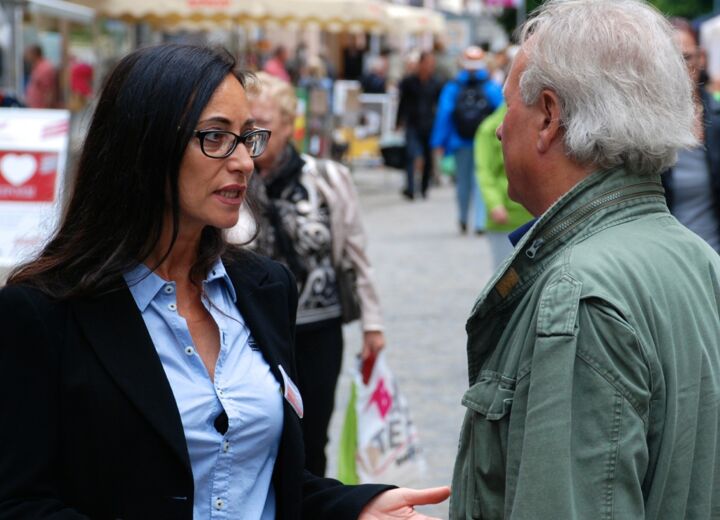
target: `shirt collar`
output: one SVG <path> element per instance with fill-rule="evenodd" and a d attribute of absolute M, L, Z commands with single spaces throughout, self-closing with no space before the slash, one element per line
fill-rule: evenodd
<path fill-rule="evenodd" d="M 125 273 L 124 278 L 140 311 L 143 313 L 149 304 L 160 290 L 167 284 L 174 284 L 174 282 L 168 282 L 152 271 L 144 263 L 139 263 L 135 268 Z"/>
<path fill-rule="evenodd" d="M 532 227 L 538 219 L 534 218 L 513 231 L 509 233 L 508 238 L 514 247 L 519 243 L 522 238 Z"/>
<path fill-rule="evenodd" d="M 237 301 L 237 297 L 235 289 L 222 261 L 218 258 L 215 263 L 210 268 L 205 282 L 210 283 L 219 280 L 223 280 L 229 295 L 235 304 Z"/>
<path fill-rule="evenodd" d="M 141 312 L 144 312 L 147 307 L 161 289 L 168 284 L 174 286 L 175 282 L 166 280 L 150 270 L 145 264 L 141 263 L 134 268 L 124 274 L 124 278 Z M 209 284 L 218 281 L 224 282 L 229 295 L 235 304 L 237 300 L 236 291 L 226 270 L 221 260 L 217 259 L 213 265 L 209 268 L 206 279 L 204 283 Z"/>

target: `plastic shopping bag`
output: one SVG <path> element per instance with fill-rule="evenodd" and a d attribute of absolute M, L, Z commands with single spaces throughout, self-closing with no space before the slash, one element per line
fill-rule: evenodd
<path fill-rule="evenodd" d="M 412 487 L 425 472 L 425 463 L 421 450 L 416 429 L 411 419 L 407 402 L 399 390 L 394 377 L 387 364 L 384 354 L 380 353 L 375 360 L 368 378 L 363 379 L 361 365 L 352 369 L 352 385 L 339 445 L 338 479 L 347 484 L 381 482 Z"/>

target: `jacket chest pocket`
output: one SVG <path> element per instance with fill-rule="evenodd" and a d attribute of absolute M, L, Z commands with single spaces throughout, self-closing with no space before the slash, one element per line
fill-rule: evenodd
<path fill-rule="evenodd" d="M 460 447 L 460 456 L 463 460 L 456 468 L 454 490 L 460 491 L 455 495 L 464 505 L 453 518 L 472 519 L 502 519 L 504 515 L 506 460 L 509 424 L 515 389 L 515 380 L 490 371 L 483 371 L 476 383 L 467 390 L 462 399 L 462 403 L 467 409 Z"/>

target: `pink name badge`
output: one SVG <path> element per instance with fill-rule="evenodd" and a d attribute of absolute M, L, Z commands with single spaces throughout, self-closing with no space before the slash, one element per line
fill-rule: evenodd
<path fill-rule="evenodd" d="M 281 374 L 283 378 L 284 394 L 285 398 L 300 418 L 303 418 L 304 413 L 303 410 L 303 403 L 301 395 L 298 389 L 291 379 L 286 373 L 282 366 L 278 365 Z"/>

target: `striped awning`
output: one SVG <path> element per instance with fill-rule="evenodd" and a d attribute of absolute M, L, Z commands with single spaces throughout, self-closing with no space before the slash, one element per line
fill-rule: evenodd
<path fill-rule="evenodd" d="M 444 19 L 441 14 L 429 9 L 385 3 L 379 0 L 151 0 L 74 0 L 79 3 L 94 7 L 98 15 L 132 22 L 143 21 L 157 27 L 190 26 L 207 27 L 213 23 L 242 23 L 253 22 L 262 23 L 315 25 L 328 30 L 399 32 L 413 33 L 426 31 L 441 32 L 444 27 Z"/>

